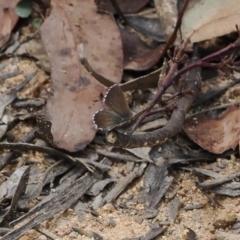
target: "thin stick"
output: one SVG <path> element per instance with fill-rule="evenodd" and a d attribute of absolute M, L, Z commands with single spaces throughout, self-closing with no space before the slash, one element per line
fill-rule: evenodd
<path fill-rule="evenodd" d="M 53 148 L 42 146 L 26 143 L 7 143 L 3 142 L 1 143 L 0 144 L 0 149 L 8 149 L 24 151 L 36 151 L 49 154 L 55 156 L 68 160 L 75 163 L 77 162 L 76 159 L 65 153 Z M 86 163 L 88 161 L 89 163 L 89 161 L 83 158 L 78 158 L 78 162 L 79 162 L 85 166 L 89 171 L 93 172 L 93 167 Z"/>

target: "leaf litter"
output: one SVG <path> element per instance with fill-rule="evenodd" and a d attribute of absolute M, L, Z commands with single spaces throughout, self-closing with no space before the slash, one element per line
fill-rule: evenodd
<path fill-rule="evenodd" d="M 10 224 L 16 229 L 2 229 L 9 232 L 3 239 L 17 239 L 23 234 L 29 239 L 33 238 L 32 231 L 35 233 L 34 237 L 41 235 L 56 238 L 66 238 L 70 234 L 78 238 L 95 237 L 115 239 L 122 239 L 128 235 L 133 239 L 155 239 L 159 234 L 163 234 L 169 239 L 176 239 L 176 236 L 196 240 L 196 236 L 206 239 L 215 237 L 214 233 L 210 233 L 211 222 L 218 222 L 218 210 L 217 205 L 213 208 L 210 201 L 215 204 L 219 202 L 223 206 L 229 206 L 235 212 L 239 206 L 233 203 L 239 199 L 224 198 L 216 199 L 217 195 L 207 197 L 201 192 L 196 190 L 199 183 L 203 185 L 218 184 L 217 188 L 212 186 L 209 191 L 229 196 L 238 196 L 239 186 L 232 180 L 240 176 L 230 170 L 239 166 L 235 158 L 237 150 L 230 150 L 221 154 L 212 154 L 201 149 L 188 139 L 180 140 L 179 135 L 160 146 L 153 147 L 148 158 L 148 150 L 143 152 L 131 150 L 134 156 L 114 150 L 105 144 L 101 134 L 97 135 L 92 144 L 83 151 L 72 154 L 48 147 L 38 139 L 32 144 L 12 144 L 11 134 L 15 135 L 15 127 L 2 137 L 11 143 L 1 143 L 3 148 L 10 147 L 15 149 L 8 154 L 21 156 L 18 160 L 18 166 L 16 166 L 16 157 L 5 158 L 5 168 L 2 172 L 6 175 L 13 172 L 12 167 L 19 167 L 25 161 L 33 167 L 37 165 L 41 167 L 41 171 L 37 169 L 35 177 L 30 170 L 29 191 L 30 198 L 25 194 L 17 204 L 20 209 L 29 211 Z M 219 172 L 219 179 L 216 184 L 215 179 L 209 182 L 208 177 L 214 178 L 213 174 L 204 176 L 208 182 L 204 182 L 202 176 L 198 178 L 193 171 L 189 173 L 187 166 L 200 166 L 204 168 L 211 168 L 213 173 Z M 153 83 L 138 82 L 135 78 L 129 85 L 125 84 L 126 89 L 135 89 L 153 84 L 158 85 L 159 71 L 157 69 Z M 94 174 L 88 173 L 84 175 L 87 170 L 72 159 L 87 159 L 86 164 L 96 160 Z M 96 72 L 111 80 L 109 76 L 100 71 L 86 48 L 86 43 L 83 43 L 85 57 Z M 77 217 L 69 210 L 59 213 L 77 202 L 83 204 L 77 204 L 74 211 L 82 211 Z M 184 210 L 190 202 L 192 206 L 202 205 L 202 210 Z M 49 121 L 43 122 L 40 131 L 49 132 Z M 26 204 L 33 197 L 39 199 L 38 204 L 34 206 Z M 93 197 L 89 190 L 96 182 L 98 188 Z M 33 131 L 29 133 L 29 138 L 25 137 L 22 140 L 28 142 L 34 139 Z M 67 218 L 67 223 L 56 224 L 58 216 L 62 220 Z M 151 79 L 155 75 L 150 72 L 147 76 Z M 39 151 L 23 153 L 27 149 Z M 37 183 L 33 192 L 34 185 L 30 186 L 32 181 Z M 94 144 L 98 141 L 97 147 L 102 149 L 96 150 Z M 68 164 L 61 157 L 71 160 Z M 16 128 L 22 131 L 20 122 Z M 228 224 L 229 232 L 235 232 Z M 25 234 L 29 229 L 36 227 L 37 228 Z M 12 161 L 11 170 L 7 164 Z M 195 221 L 188 221 L 184 218 L 193 219 Z M 150 98 L 156 92 L 151 91 Z M 47 151 L 44 155 L 38 152 Z M 76 223 L 75 229 L 70 227 Z M 6 114 L 11 114 L 8 108 Z M 41 223 L 41 228 L 35 226 Z M 130 233 L 129 228 L 135 229 Z M 103 87 L 102 95 L 106 91 Z M 127 160 L 127 164 L 120 163 Z M 113 202 L 101 206 L 106 202 Z M 75 57 L 78 61 L 78 52 Z M 188 96 L 184 91 L 183 96 Z M 229 208 L 225 216 L 228 215 Z M 177 221 L 181 217 L 181 222 Z M 171 222 L 176 219 L 175 223 Z M 16 140 L 20 140 L 19 136 Z M 93 210 L 90 206 L 94 206 Z"/>

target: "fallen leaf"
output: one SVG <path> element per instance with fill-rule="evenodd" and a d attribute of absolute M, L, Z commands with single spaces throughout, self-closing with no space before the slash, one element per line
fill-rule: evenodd
<path fill-rule="evenodd" d="M 132 91 L 138 89 L 144 89 L 156 87 L 158 86 L 160 71 L 160 69 L 157 69 L 149 74 L 142 76 L 126 82 L 124 83 L 119 84 L 119 85 L 123 91 Z M 91 67 L 88 61 L 85 57 L 80 51 L 81 54 L 80 57 L 81 62 L 84 66 L 95 78 L 97 80 L 102 84 L 107 87 L 111 87 L 113 84 L 110 80 L 99 74 Z"/>
<path fill-rule="evenodd" d="M 150 0 L 130 0 L 132 1 L 126 0 L 116 0 L 116 2 L 119 7 L 123 13 L 132 13 L 137 12 L 146 5 L 149 1 Z M 115 13 L 115 11 L 112 5 L 110 0 L 95 0 L 96 3 L 99 9 L 103 11 L 107 11 L 110 12 Z"/>
<path fill-rule="evenodd" d="M 178 14 L 178 1 L 172 0 L 154 0 L 154 3 L 159 20 L 160 23 L 166 39 L 169 39 L 173 32 L 177 22 Z"/>
<path fill-rule="evenodd" d="M 165 44 L 161 44 L 154 48 L 149 47 L 149 46 L 140 39 L 136 33 L 132 32 L 131 32 L 125 28 L 121 30 L 121 34 L 123 43 L 124 59 L 124 69 L 138 71 L 147 70 L 154 66 L 158 61 L 159 60 Z"/>
<path fill-rule="evenodd" d="M 187 9 L 184 15 L 182 20 L 181 31 L 183 39 L 190 37 L 191 42 L 197 42 L 209 39 L 227 34 L 236 31 L 236 24 L 239 24 L 240 14 L 240 1 L 238 0 L 224 1 L 226 0 L 214 0 L 210 1 L 206 0 L 196 0 L 194 1 L 189 1 Z"/>
<path fill-rule="evenodd" d="M 142 76 L 124 83 L 120 84 L 121 87 L 123 91 L 132 91 L 138 89 L 144 89 L 156 87 L 158 86 L 159 77 L 160 73 L 160 69 L 157 69 L 149 74 Z"/>
<path fill-rule="evenodd" d="M 204 149 L 208 150 L 208 151 L 216 154 L 220 154 L 227 150 L 231 148 L 234 149 L 238 145 L 239 141 L 238 137 L 240 133 L 240 108 L 234 107 L 236 106 L 231 106 L 220 118 L 216 119 L 210 119 L 204 116 L 205 115 L 200 115 L 191 119 L 186 119 L 183 125 L 183 129 L 190 138 Z"/>
<path fill-rule="evenodd" d="M 116 83 L 121 82 L 122 72 L 122 64 L 123 60 L 121 40 L 119 30 L 115 22 L 110 16 L 103 14 L 98 14 L 93 0 L 60 0 L 56 5 L 53 1 L 52 11 L 41 27 L 40 31 L 42 40 L 49 58 L 51 67 L 52 89 L 52 93 L 49 97 L 46 107 L 47 120 L 51 121 L 52 125 L 52 134 L 54 138 L 54 144 L 69 151 L 78 151 L 83 149 L 94 138 L 96 131 L 92 122 L 92 117 L 95 112 L 102 108 L 102 101 L 100 97 L 105 91 L 104 86 L 94 79 L 81 63 L 78 57 L 77 48 L 79 44 L 83 44 L 84 48 L 84 52 L 90 64 L 95 71 Z"/>
<path fill-rule="evenodd" d="M 10 37 L 12 29 L 13 29 L 16 24 L 18 20 L 18 17 L 15 12 L 15 7 L 19 0 L 12 0 L 8 1 L 0 1 L 0 48 L 5 45 L 8 41 Z"/>
<path fill-rule="evenodd" d="M 125 16 L 131 27 L 149 38 L 161 43 L 166 42 L 166 41 L 160 22 L 158 18 L 151 18 L 140 16 Z"/>

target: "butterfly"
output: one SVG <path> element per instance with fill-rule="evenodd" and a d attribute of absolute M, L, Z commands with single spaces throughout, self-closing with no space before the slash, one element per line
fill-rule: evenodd
<path fill-rule="evenodd" d="M 96 112 L 93 117 L 93 122 L 98 130 L 104 131 L 108 132 L 116 128 L 126 130 L 132 123 L 134 121 L 141 115 L 143 111 L 140 112 L 133 116 L 123 92 L 121 88 L 118 84 L 114 84 L 114 85 L 110 87 L 104 97 L 103 101 L 108 108 L 104 108 Z"/>

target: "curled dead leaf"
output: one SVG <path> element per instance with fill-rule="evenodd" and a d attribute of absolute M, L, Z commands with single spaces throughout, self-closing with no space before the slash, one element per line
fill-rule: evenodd
<path fill-rule="evenodd" d="M 210 119 L 202 115 L 189 119 L 185 120 L 183 125 L 183 129 L 188 136 L 195 142 L 203 148 L 211 152 L 216 154 L 220 154 L 227 150 L 231 148 L 233 149 L 239 144 L 240 126 L 240 107 L 231 106 L 220 118 L 216 119 Z"/>

